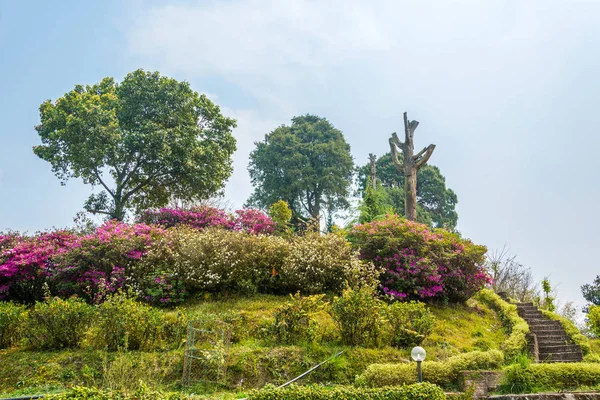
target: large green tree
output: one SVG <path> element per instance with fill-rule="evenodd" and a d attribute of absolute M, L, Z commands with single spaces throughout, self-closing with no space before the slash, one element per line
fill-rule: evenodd
<path fill-rule="evenodd" d="M 236 125 L 235 120 L 223 116 L 219 108 L 206 97 L 192 90 L 188 83 L 162 76 L 157 72 L 138 70 L 127 75 L 121 83 L 117 83 L 111 78 L 104 78 L 100 83 L 89 86 L 79 85 L 54 102 L 47 101 L 40 105 L 41 123 L 36 128 L 43 144 L 34 147 L 34 154 L 51 163 L 53 171 L 63 184 L 71 177 L 80 178 L 87 184 L 101 186 L 103 190 L 90 196 L 85 205 L 86 210 L 120 220 L 124 218 L 128 209 L 140 209 L 166 205 L 171 198 L 190 200 L 206 198 L 220 191 L 232 171 L 231 156 L 237 146 L 231 132 Z"/>
<path fill-rule="evenodd" d="M 345 140 L 341 131 L 337 129 L 326 119 L 313 115 L 293 117 L 291 126 L 282 125 L 266 135 L 264 141 L 255 143 L 256 147 L 250 156 L 249 172 L 255 191 L 247 202 L 251 205 L 267 208 L 278 200 L 286 200 L 295 217 L 305 217 L 320 218 L 324 207 L 330 212 L 346 208 L 354 166 L 349 144 Z"/>
<path fill-rule="evenodd" d="M 456 194 L 450 189 L 446 187 L 445 179 L 438 167 L 430 165 L 424 165 L 417 171 L 417 220 L 421 222 L 427 222 L 427 214 L 434 226 L 455 229 L 458 219 L 458 215 L 455 209 L 458 200 Z M 376 186 L 378 191 L 384 191 L 385 194 L 378 196 L 385 205 L 393 208 L 396 213 L 404 216 L 404 174 L 399 174 L 389 152 L 376 160 Z M 362 196 L 366 194 L 365 190 L 371 171 L 370 163 L 358 168 L 358 178 L 359 190 Z"/>

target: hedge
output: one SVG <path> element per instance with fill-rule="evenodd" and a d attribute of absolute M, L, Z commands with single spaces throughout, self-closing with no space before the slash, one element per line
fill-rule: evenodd
<path fill-rule="evenodd" d="M 273 387 L 269 387 L 250 392 L 248 396 L 248 400 L 304 400 L 308 399 L 315 400 L 443 400 L 447 398 L 441 388 L 430 383 L 422 383 L 405 386 L 391 387 L 385 387 L 373 389 L 344 386 L 331 387 L 316 385 L 318 386 L 295 386 L 279 389 Z"/>
<path fill-rule="evenodd" d="M 88 387 L 75 387 L 73 388 L 61 393 L 44 396 L 44 400 L 186 400 L 190 398 L 189 396 L 181 393 L 166 393 L 159 391 L 153 391 L 146 388 L 142 388 L 134 393 L 128 394 L 117 391 L 111 391 Z"/>
<path fill-rule="evenodd" d="M 524 366 L 517 364 L 505 368 L 505 375 L 498 389 L 505 393 L 532 393 L 542 391 L 559 391 L 577 389 L 584 387 L 598 387 L 600 384 L 600 365 L 588 363 L 550 363 L 548 364 L 531 364 Z"/>
<path fill-rule="evenodd" d="M 467 353 L 452 357 L 444 361 L 426 361 L 422 363 L 423 373 L 423 379 L 428 382 L 447 388 L 452 388 L 458 385 L 460 371 L 467 370 L 492 369 L 500 368 L 503 363 L 504 359 L 503 353 L 497 349 L 484 352 L 478 351 Z M 417 379 L 416 368 L 415 363 L 405 363 L 401 364 L 373 364 L 367 367 L 364 373 L 356 378 L 356 384 L 359 386 L 375 387 L 386 386 L 392 386 L 415 383 Z"/>
<path fill-rule="evenodd" d="M 529 333 L 529 327 L 526 321 L 518 315 L 517 309 L 516 305 L 511 304 L 505 301 L 499 296 L 491 290 L 487 289 L 483 289 L 477 294 L 476 298 L 484 302 L 491 308 L 495 310 L 509 335 L 508 339 L 501 345 L 506 355 L 507 359 L 512 359 L 527 351 L 527 341 L 526 334 Z"/>
<path fill-rule="evenodd" d="M 587 337 L 585 337 L 575 325 L 570 320 L 559 315 L 555 313 L 545 310 L 541 310 L 544 316 L 550 319 L 555 320 L 560 322 L 566 333 L 569 338 L 576 344 L 580 346 L 584 356 L 589 354 L 591 350 L 591 346 Z"/>

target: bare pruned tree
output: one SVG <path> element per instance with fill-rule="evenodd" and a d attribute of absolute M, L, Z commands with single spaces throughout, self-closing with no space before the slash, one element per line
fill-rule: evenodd
<path fill-rule="evenodd" d="M 516 255 L 511 254 L 505 245 L 502 249 L 488 253 L 486 264 L 486 269 L 493 279 L 493 283 L 492 288 L 497 292 L 504 292 L 511 298 L 521 301 L 532 301 L 539 296 L 536 282 L 531 269 L 523 265 L 517 261 Z"/>

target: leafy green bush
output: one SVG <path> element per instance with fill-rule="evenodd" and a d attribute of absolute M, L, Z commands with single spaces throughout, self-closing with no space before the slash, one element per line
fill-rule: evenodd
<path fill-rule="evenodd" d="M 406 303 L 396 302 L 386 307 L 385 312 L 387 319 L 391 325 L 392 333 L 392 345 L 399 347 L 404 347 L 420 345 L 428 335 L 432 332 L 434 324 L 434 319 L 433 315 L 427 308 L 424 303 L 412 301 Z"/>
<path fill-rule="evenodd" d="M 0 302 L 0 348 L 6 348 L 17 343 L 21 337 L 24 321 L 27 315 L 27 311 L 25 307 L 11 302 Z"/>
<path fill-rule="evenodd" d="M 330 309 L 331 314 L 336 324 L 339 328 L 343 343 L 349 345 L 376 346 L 380 344 L 382 335 L 381 320 L 381 311 L 385 304 L 382 301 L 375 298 L 371 289 L 366 287 L 359 290 L 345 289 L 341 297 L 336 297 L 332 302 Z"/>
<path fill-rule="evenodd" d="M 476 351 L 455 356 L 441 362 L 431 361 L 424 361 L 422 365 L 423 371 L 423 379 L 428 382 L 447 388 L 451 388 L 458 384 L 459 374 L 462 370 L 496 369 L 500 367 L 504 360 L 502 352 L 497 350 L 490 350 L 492 351 L 482 352 Z M 391 386 L 416 383 L 417 377 L 415 363 L 404 363 L 402 364 L 373 364 L 368 367 L 362 375 L 358 376 L 356 382 L 358 385 L 370 387 Z"/>
<path fill-rule="evenodd" d="M 295 386 L 279 389 L 272 387 L 268 387 L 250 392 L 248 396 L 248 400 L 304 400 L 308 399 L 315 400 L 444 400 L 446 397 L 441 388 L 432 384 L 425 383 L 406 386 L 394 387 L 386 387 L 374 389 L 359 388 L 344 386 L 333 387 L 319 386 Z"/>
<path fill-rule="evenodd" d="M 74 298 L 63 300 L 58 298 L 54 298 L 46 302 L 38 302 L 30 312 L 24 335 L 30 343 L 34 349 L 58 349 L 66 347 L 76 347 L 93 320 L 95 313 L 94 307 L 87 304 L 82 300 Z"/>
<path fill-rule="evenodd" d="M 581 347 L 583 355 L 589 354 L 591 350 L 591 346 L 588 338 L 583 335 L 575 325 L 575 324 L 568 319 L 561 316 L 553 312 L 545 310 L 541 310 L 544 316 L 550 319 L 555 320 L 560 322 L 565 331 L 567 335 L 573 342 Z"/>
<path fill-rule="evenodd" d="M 576 389 L 583 387 L 598 387 L 600 380 L 600 365 L 587 363 L 550 363 L 546 364 L 532 363 L 528 365 L 523 365 L 515 364 L 504 369 L 505 374 L 498 389 L 505 393 L 533 393 L 541 391 L 560 391 Z"/>
<path fill-rule="evenodd" d="M 275 226 L 275 233 L 284 236 L 291 234 L 292 230 L 290 222 L 292 218 L 292 212 L 287 202 L 283 200 L 279 200 L 270 206 L 268 214 L 274 222 Z"/>
<path fill-rule="evenodd" d="M 121 348 L 131 350 L 150 350 L 161 346 L 165 333 L 163 312 L 138 302 L 122 293 L 107 297 L 105 302 L 98 306 L 98 318 L 89 333 L 88 342 L 95 347 L 116 350 Z"/>
<path fill-rule="evenodd" d="M 491 290 L 487 289 L 483 289 L 477 295 L 477 299 L 485 303 L 491 308 L 495 310 L 503 324 L 506 332 L 510 335 L 506 341 L 501 345 L 506 355 L 507 359 L 512 359 L 527 351 L 527 340 L 526 336 L 529 331 L 529 327 L 526 321 L 518 315 L 517 309 L 516 305 L 510 304 L 501 298 Z"/>
<path fill-rule="evenodd" d="M 316 295 L 303 297 L 298 293 L 294 296 L 291 296 L 291 301 L 277 308 L 274 314 L 273 332 L 278 342 L 286 344 L 295 344 L 301 341 L 306 341 L 310 342 L 314 340 L 316 336 L 316 322 L 312 316 L 324 307 L 323 299 L 324 295 Z"/>

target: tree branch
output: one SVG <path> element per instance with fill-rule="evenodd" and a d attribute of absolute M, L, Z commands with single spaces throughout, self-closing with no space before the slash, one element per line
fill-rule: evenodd
<path fill-rule="evenodd" d="M 420 159 L 415 161 L 415 164 L 417 169 L 424 165 L 429 159 L 431 156 L 435 148 L 435 147 L 434 143 L 428 146 L 428 147 L 418 154 L 424 153 L 422 152 L 424 151 L 425 153 Z"/>
<path fill-rule="evenodd" d="M 87 211 L 93 214 L 97 214 L 112 215 L 111 213 L 107 211 L 97 210 L 94 209 L 94 210 L 89 209 L 85 211 Z"/>
<path fill-rule="evenodd" d="M 419 123 L 419 122 L 415 120 L 411 121 L 408 120 L 407 116 L 407 112 L 404 112 L 403 117 L 404 117 L 405 135 L 405 139 L 406 143 L 408 143 L 412 142 L 414 134 L 414 132 L 417 127 Z"/>
<path fill-rule="evenodd" d="M 115 196 L 114 192 L 110 190 L 106 184 L 105 184 L 101 178 L 99 173 L 96 168 L 95 170 L 94 168 L 94 174 L 98 180 L 108 193 L 114 198 Z"/>
<path fill-rule="evenodd" d="M 392 157 L 393 162 L 397 169 L 401 171 L 404 169 L 404 163 L 400 162 L 398 155 L 397 144 L 400 143 L 400 142 L 395 132 L 394 132 L 389 140 L 389 141 Z"/>

